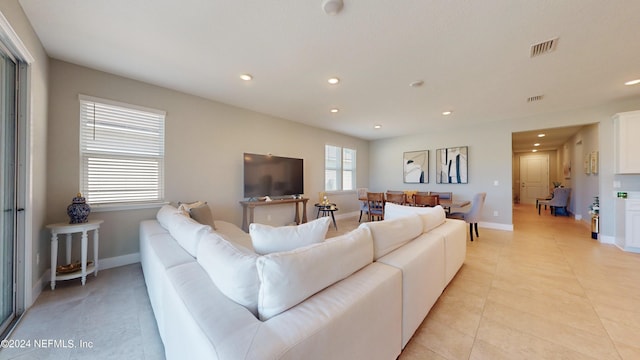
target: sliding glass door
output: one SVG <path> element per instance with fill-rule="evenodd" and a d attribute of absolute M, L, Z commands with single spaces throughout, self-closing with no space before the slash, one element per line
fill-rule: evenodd
<path fill-rule="evenodd" d="M 16 231 L 17 217 L 16 208 L 17 142 L 17 126 L 16 105 L 17 101 L 16 76 L 17 70 L 16 63 L 5 49 L 0 46 L 0 208 L 2 212 L 0 218 L 0 333 L 4 332 L 16 315 L 15 289 Z"/>

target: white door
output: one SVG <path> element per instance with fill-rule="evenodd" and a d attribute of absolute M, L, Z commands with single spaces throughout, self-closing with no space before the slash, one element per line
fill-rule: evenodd
<path fill-rule="evenodd" d="M 530 155 L 524 155 L 520 157 L 520 202 L 524 204 L 535 204 L 536 198 L 542 198 L 549 195 L 549 159 L 547 154 L 532 154 Z"/>

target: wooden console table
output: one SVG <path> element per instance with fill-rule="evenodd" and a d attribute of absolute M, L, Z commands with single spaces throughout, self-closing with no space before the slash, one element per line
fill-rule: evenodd
<path fill-rule="evenodd" d="M 249 224 L 254 222 L 254 211 L 255 207 L 260 206 L 274 205 L 289 204 L 293 204 L 295 207 L 295 216 L 294 220 L 296 224 L 307 223 L 307 214 L 306 207 L 308 198 L 301 198 L 299 199 L 284 199 L 268 201 L 239 201 L 243 208 L 243 215 L 242 228 L 245 232 L 249 232 Z M 300 221 L 299 203 L 302 203 L 302 221 Z M 247 216 L 247 211 L 249 212 L 249 216 Z"/>

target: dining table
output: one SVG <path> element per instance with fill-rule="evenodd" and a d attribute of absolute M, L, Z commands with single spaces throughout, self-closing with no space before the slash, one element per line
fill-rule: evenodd
<path fill-rule="evenodd" d="M 439 199 L 439 205 L 443 207 L 446 213 L 451 213 L 451 209 L 454 208 L 456 209 L 465 207 L 471 205 L 471 201 L 469 200 L 457 199 Z M 360 201 L 365 201 L 366 203 L 367 199 L 365 198 L 359 198 Z M 414 205 L 410 203 L 406 204 L 409 206 L 413 206 Z"/>

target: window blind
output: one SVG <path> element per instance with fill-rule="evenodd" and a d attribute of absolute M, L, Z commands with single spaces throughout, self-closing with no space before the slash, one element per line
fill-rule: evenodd
<path fill-rule="evenodd" d="M 164 128 L 165 112 L 80 95 L 80 104 L 81 191 L 89 204 L 119 204 L 162 201 L 164 197 Z"/>

